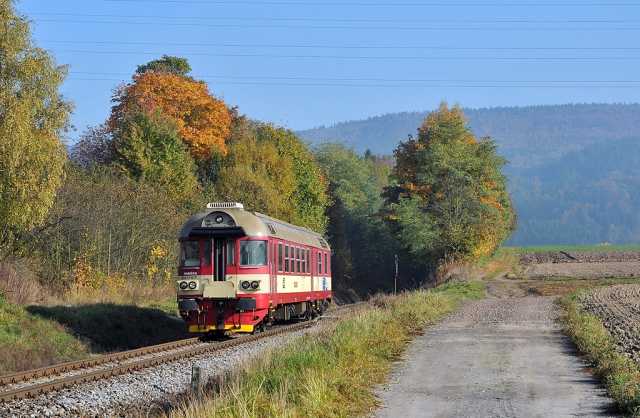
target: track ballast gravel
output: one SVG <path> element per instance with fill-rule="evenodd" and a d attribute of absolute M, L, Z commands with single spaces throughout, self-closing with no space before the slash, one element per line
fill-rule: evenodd
<path fill-rule="evenodd" d="M 588 373 L 569 340 L 562 332 L 557 322 L 558 308 L 551 297 L 520 297 L 516 298 L 494 298 L 471 302 L 412 342 L 403 362 L 394 372 L 390 383 L 378 392 L 384 406 L 375 415 L 380 418 L 393 417 L 523 417 L 614 416 L 613 404 L 597 381 Z"/>
<path fill-rule="evenodd" d="M 65 390 L 45 394 L 33 399 L 27 399 L 0 404 L 0 417 L 95 417 L 128 416 L 136 413 L 144 416 L 149 411 L 165 406 L 178 396 L 186 392 L 190 385 L 193 364 L 201 366 L 203 383 L 215 376 L 219 376 L 234 369 L 269 349 L 273 349 L 286 344 L 293 339 L 307 333 L 319 331 L 323 326 L 322 321 L 311 328 L 267 338 L 211 353 L 153 367 L 129 374 L 80 385 Z"/>

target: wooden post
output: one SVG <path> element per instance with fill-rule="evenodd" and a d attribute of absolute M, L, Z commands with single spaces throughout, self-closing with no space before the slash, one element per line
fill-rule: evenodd
<path fill-rule="evenodd" d="M 201 367 L 198 365 L 194 363 L 192 366 L 191 387 L 192 394 L 193 393 L 197 393 L 200 391 L 201 387 Z"/>

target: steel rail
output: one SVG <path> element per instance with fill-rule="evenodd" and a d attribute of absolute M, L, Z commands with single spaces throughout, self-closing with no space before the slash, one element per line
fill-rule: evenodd
<path fill-rule="evenodd" d="M 93 358 L 67 362 L 25 371 L 0 376 L 0 388 L 5 385 L 18 383 L 40 378 L 58 375 L 72 371 L 82 369 L 89 368 L 112 362 L 116 362 L 136 357 L 175 349 L 195 344 L 201 341 L 197 338 L 183 339 L 151 346 L 98 356 Z"/>
<path fill-rule="evenodd" d="M 193 348 L 116 365 L 108 368 L 56 379 L 43 383 L 25 386 L 0 392 L 0 401 L 5 402 L 37 396 L 42 394 L 67 388 L 80 384 L 125 374 L 166 363 L 203 354 L 238 346 L 264 338 L 307 328 L 315 324 L 318 320 L 313 320 L 275 328 L 264 332 L 220 342 L 205 344 Z M 184 340 L 105 356 L 109 360 L 100 358 L 94 359 L 100 363 L 93 364 L 91 360 L 74 362 L 3 376 L 4 380 L 12 382 L 10 376 L 16 379 L 31 379 L 50 376 L 52 374 L 41 374 L 55 370 L 57 374 L 66 372 L 63 366 L 68 365 L 73 368 L 67 370 L 76 370 L 110 362 L 115 357 L 119 355 L 118 360 L 127 359 L 138 356 L 171 350 L 170 346 L 174 344 L 173 348 L 178 348 L 194 344 L 199 338 Z M 89 364 L 82 367 L 81 364 Z"/>

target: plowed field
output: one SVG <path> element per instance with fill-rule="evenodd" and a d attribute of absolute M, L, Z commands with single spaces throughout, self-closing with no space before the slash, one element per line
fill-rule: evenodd
<path fill-rule="evenodd" d="M 599 317 L 611 334 L 615 337 L 620 351 L 626 353 L 637 362 L 640 362 L 640 285 L 635 284 L 612 286 L 594 289 L 582 298 L 581 303 L 585 309 Z"/>

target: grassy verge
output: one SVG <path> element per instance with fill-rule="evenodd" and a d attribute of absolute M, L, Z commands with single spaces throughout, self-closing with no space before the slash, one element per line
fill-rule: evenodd
<path fill-rule="evenodd" d="M 39 317 L 54 321 L 64 326 L 90 345 L 93 352 L 106 352 L 126 350 L 175 340 L 186 337 L 186 330 L 183 320 L 167 313 L 164 309 L 107 303 L 99 303 L 70 306 L 32 306 L 25 308 L 29 313 Z"/>
<path fill-rule="evenodd" d="M 8 303 L 0 295 L 0 374 L 40 367 L 54 363 L 78 359 L 88 356 L 87 347 L 72 335 L 63 327 L 54 322 L 32 315 L 21 307 Z"/>
<path fill-rule="evenodd" d="M 394 297 L 376 297 L 372 302 L 373 307 L 342 320 L 323 332 L 302 337 L 252 362 L 228 380 L 226 385 L 203 401 L 188 402 L 182 407 L 169 413 L 173 417 L 300 417 L 304 416 L 325 417 L 339 417 L 363 415 L 374 408 L 377 402 L 373 391 L 375 385 L 384 381 L 394 360 L 400 355 L 414 335 L 421 332 L 425 325 L 432 323 L 455 309 L 461 300 L 484 297 L 483 283 L 472 282 L 447 285 L 434 291 L 418 291 Z"/>
<path fill-rule="evenodd" d="M 614 340 L 598 318 L 583 311 L 580 307 L 577 294 L 563 297 L 560 302 L 565 311 L 563 318 L 566 331 L 571 337 L 577 346 L 580 352 L 584 353 L 588 359 L 593 365 L 595 374 L 601 378 L 608 392 L 623 412 L 636 416 L 640 416 L 640 369 L 635 362 L 616 351 Z"/>

